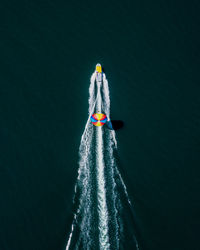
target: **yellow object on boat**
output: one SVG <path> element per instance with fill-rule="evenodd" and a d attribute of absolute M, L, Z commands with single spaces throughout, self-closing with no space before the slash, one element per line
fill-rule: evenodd
<path fill-rule="evenodd" d="M 96 67 L 96 72 L 101 73 L 102 73 L 102 68 L 100 64 L 97 64 Z"/>

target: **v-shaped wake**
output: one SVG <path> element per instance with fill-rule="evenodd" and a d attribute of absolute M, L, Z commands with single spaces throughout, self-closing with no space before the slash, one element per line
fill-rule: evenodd
<path fill-rule="evenodd" d="M 126 238 L 130 238 L 133 245 L 132 249 L 139 249 L 134 229 L 130 227 L 130 222 L 126 223 L 129 219 L 127 215 L 130 211 L 132 206 L 124 183 L 117 167 L 115 153 L 117 147 L 117 143 L 114 130 L 110 130 L 106 126 L 98 127 L 93 126 L 90 120 L 91 115 L 97 110 L 105 113 L 110 120 L 110 100 L 108 82 L 104 73 L 103 74 L 102 84 L 96 81 L 96 72 L 94 72 L 91 77 L 89 91 L 89 107 L 88 109 L 89 115 L 81 140 L 79 150 L 79 163 L 78 176 L 75 188 L 74 200 L 73 200 L 75 209 L 74 216 L 67 244 L 66 249 L 94 249 L 107 250 L 111 249 L 115 250 L 125 248 L 126 242 Z"/>

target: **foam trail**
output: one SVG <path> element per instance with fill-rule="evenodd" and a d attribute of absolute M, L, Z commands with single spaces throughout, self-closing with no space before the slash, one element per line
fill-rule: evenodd
<path fill-rule="evenodd" d="M 103 250 L 113 250 L 126 249 L 127 239 L 133 250 L 139 250 L 139 247 L 133 226 L 130 221 L 131 216 L 127 215 L 133 208 L 124 182 L 116 164 L 115 151 L 117 148 L 117 143 L 115 131 L 108 129 L 105 124 L 103 127 L 94 127 L 90 121 L 90 116 L 98 110 L 99 111 L 106 114 L 110 121 L 110 99 L 108 82 L 104 73 L 103 76 L 103 83 L 96 82 L 96 73 L 94 72 L 90 78 L 89 97 L 88 101 L 89 105 L 88 111 L 89 115 L 81 139 L 79 150 L 79 161 L 78 176 L 75 188 L 75 194 L 73 200 L 74 205 L 76 209 L 73 218 L 71 229 L 67 243 L 66 250 L 72 249 L 79 250 L 79 249 L 88 250 L 98 249 Z M 131 244 L 129 239 L 132 239 Z"/>
<path fill-rule="evenodd" d="M 97 157 L 96 155 L 97 163 L 97 183 L 98 189 L 97 193 L 98 197 L 98 203 L 99 223 L 99 242 L 100 246 L 99 246 L 101 250 L 106 250 L 110 249 L 109 239 L 108 234 L 108 216 L 106 200 L 105 180 L 104 173 L 104 168 L 103 145 L 103 134 L 102 127 L 98 127 L 97 130 L 97 151 L 96 149 Z M 100 89 L 100 85 L 98 82 L 98 93 L 97 108 L 101 113 L 101 100 Z"/>
<path fill-rule="evenodd" d="M 108 81 L 107 81 L 105 73 L 103 73 L 103 91 L 104 97 L 105 107 L 104 107 L 106 115 L 107 115 L 108 119 L 110 119 L 110 97 L 109 92 Z"/>
<path fill-rule="evenodd" d="M 118 206 L 123 206 L 121 203 L 117 189 L 119 188 L 116 182 L 117 177 L 120 181 L 120 185 L 123 189 L 126 199 L 128 202 L 131 209 L 133 208 L 132 205 L 131 201 L 128 194 L 126 186 L 118 169 L 116 163 L 114 155 L 114 149 L 117 149 L 117 142 L 115 132 L 114 130 L 108 130 L 108 141 L 107 139 L 106 143 L 108 146 L 108 150 L 107 165 L 109 165 L 111 174 L 110 179 L 111 184 L 112 182 L 112 191 L 113 211 L 114 209 L 112 220 L 114 221 L 115 227 L 115 237 L 116 249 L 119 249 L 119 234 L 120 236 L 119 228 L 123 233 L 123 227 L 121 223 L 120 225 L 120 220 L 117 219 L 119 215 L 117 204 L 118 202 Z M 104 102 L 103 103 L 104 110 L 106 113 L 109 120 L 110 118 L 110 98 L 108 82 L 104 73 L 103 76 L 103 98 Z M 139 246 L 135 235 L 133 235 L 133 237 L 135 244 L 136 249 L 139 250 Z"/>
<path fill-rule="evenodd" d="M 112 207 L 113 212 L 112 221 L 114 224 L 113 230 L 115 245 L 115 249 L 119 249 L 119 227 L 118 216 L 119 216 L 116 203 L 117 203 L 117 198 L 118 200 L 116 189 L 117 185 L 116 184 L 114 172 L 115 163 L 114 159 L 113 154 L 114 143 L 113 136 L 110 130 L 106 131 L 109 133 L 108 136 L 106 143 L 107 145 L 107 152 L 108 156 L 106 158 L 107 164 L 107 168 L 110 169 L 110 175 L 109 182 L 111 186 L 110 190 L 111 194 L 111 199 L 113 204 Z"/>

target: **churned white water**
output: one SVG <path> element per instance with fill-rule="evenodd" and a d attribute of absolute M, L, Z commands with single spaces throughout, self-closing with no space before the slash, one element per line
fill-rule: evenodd
<path fill-rule="evenodd" d="M 126 244 L 123 240 L 126 233 L 125 230 L 126 223 L 123 216 L 124 200 L 131 208 L 131 204 L 125 184 L 117 167 L 114 152 L 117 147 L 117 143 L 115 131 L 110 129 L 105 125 L 101 127 L 96 127 L 90 122 L 90 118 L 93 113 L 99 111 L 105 114 L 110 121 L 110 105 L 109 84 L 104 73 L 102 83 L 96 82 L 96 73 L 94 72 L 90 79 L 89 94 L 88 105 L 89 103 L 88 111 L 89 115 L 81 138 L 79 150 L 79 162 L 77 182 L 76 182 L 73 202 L 75 209 L 72 224 L 67 243 L 66 250 L 71 249 L 86 249 L 115 250 L 120 249 L 120 245 Z M 135 235 L 133 232 L 133 249 L 140 250 Z"/>

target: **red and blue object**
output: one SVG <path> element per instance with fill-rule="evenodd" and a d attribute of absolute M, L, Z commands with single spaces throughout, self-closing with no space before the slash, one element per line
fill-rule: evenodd
<path fill-rule="evenodd" d="M 102 126 L 107 122 L 107 118 L 105 114 L 99 113 L 94 113 L 90 118 L 90 119 L 93 124 L 93 125 L 98 126 Z"/>

